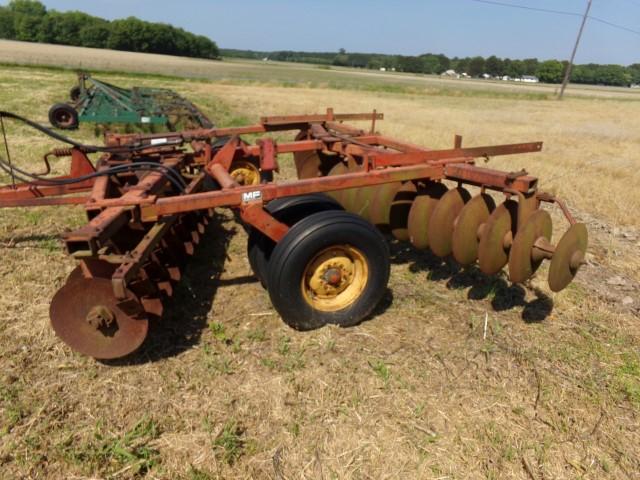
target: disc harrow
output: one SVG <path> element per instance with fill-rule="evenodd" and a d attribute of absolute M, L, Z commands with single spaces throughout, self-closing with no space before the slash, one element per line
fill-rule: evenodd
<path fill-rule="evenodd" d="M 207 227 L 215 208 L 232 208 L 249 230 L 249 262 L 285 322 L 301 331 L 332 323 L 344 326 L 354 325 L 370 314 L 384 293 L 389 275 L 389 252 L 382 232 L 441 257 L 451 256 L 464 267 L 477 263 L 480 270 L 490 276 L 507 267 L 510 281 L 521 284 L 533 276 L 545 259 L 550 261 L 548 279 L 551 291 L 560 291 L 572 281 L 584 260 L 588 241 L 586 226 L 576 223 L 562 201 L 538 190 L 538 180 L 524 171 L 505 172 L 475 165 L 477 160 L 495 156 L 540 152 L 542 142 L 465 148 L 457 135 L 452 149 L 430 150 L 380 135 L 375 128 L 383 114 L 336 114 L 329 108 L 325 114 L 263 118 L 258 124 L 231 128 L 209 128 L 159 134 L 106 134 L 104 146 L 82 145 L 14 114 L 0 112 L 1 117 L 22 122 L 68 145 L 54 149 L 45 156 L 46 174 L 33 174 L 13 165 L 7 144 L 6 159 L 0 159 L 0 166 L 11 179 L 11 184 L 0 188 L 0 207 L 77 204 L 86 210 L 87 224 L 63 235 L 67 252 L 79 263 L 52 299 L 49 317 L 56 334 L 75 351 L 101 359 L 124 357 L 140 347 L 152 327 L 161 320 L 165 308 L 198 245 L 207 241 Z M 551 215 L 542 205 L 558 204 L 570 227 L 557 243 L 553 243 Z M 298 178 L 274 182 L 279 169 L 278 158 L 292 153 Z M 50 157 L 71 157 L 69 175 L 51 176 Z M 291 142 L 276 142 L 268 132 L 296 132 Z M 348 125 L 344 121 L 371 121 L 368 131 Z M 250 134 L 266 134 L 251 145 L 241 137 Z"/>

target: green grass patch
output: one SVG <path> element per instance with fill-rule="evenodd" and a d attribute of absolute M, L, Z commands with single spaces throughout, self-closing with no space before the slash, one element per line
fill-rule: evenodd
<path fill-rule="evenodd" d="M 384 361 L 380 360 L 375 360 L 373 361 L 369 361 L 369 365 L 378 377 L 386 383 L 390 380 L 391 372 L 390 368 L 386 365 Z"/>
<path fill-rule="evenodd" d="M 10 385 L 0 385 L 0 405 L 2 413 L 2 423 L 0 427 L 0 438 L 9 433 L 15 426 L 19 424 L 22 419 L 26 417 L 27 414 L 20 398 L 20 389 L 14 384 Z"/>
<path fill-rule="evenodd" d="M 152 441 L 158 438 L 160 434 L 159 428 L 152 419 L 145 417 L 139 421 L 129 430 L 122 435 L 106 435 L 101 424 L 97 425 L 92 438 L 88 442 L 78 444 L 72 435 L 59 447 L 66 460 L 81 467 L 87 473 L 101 472 L 113 475 L 126 469 L 128 476 L 144 475 L 160 462 L 159 451 L 150 445 Z"/>
<path fill-rule="evenodd" d="M 616 383 L 619 390 L 625 397 L 629 401 L 636 407 L 640 407 L 640 358 L 636 355 L 628 353 L 628 354 L 623 355 L 623 363 L 616 369 L 615 376 Z"/>
<path fill-rule="evenodd" d="M 213 446 L 220 458 L 229 465 L 232 465 L 244 454 L 245 442 L 243 438 L 245 432 L 243 428 L 241 428 L 235 420 L 231 419 L 225 423 L 222 429 L 213 442 Z"/>

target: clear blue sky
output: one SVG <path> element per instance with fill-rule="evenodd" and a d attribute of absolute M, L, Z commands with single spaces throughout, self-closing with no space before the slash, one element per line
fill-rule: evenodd
<path fill-rule="evenodd" d="M 354 52 L 398 53 L 402 54 L 443 53 L 449 56 L 496 55 L 503 57 L 520 58 L 532 57 L 566 59 L 569 55 L 579 26 L 580 18 L 477 3 L 470 0 L 242 0 L 229 1 L 209 0 L 102 0 L 98 1 L 64 0 L 43 0 L 48 8 L 60 10 L 81 10 L 91 14 L 111 19 L 132 15 L 146 20 L 166 22 L 212 38 L 223 48 L 274 50 L 334 51 L 341 48 Z M 578 63 L 594 62 L 627 64 L 640 62 L 640 36 L 589 20 L 577 58 Z M 594 0 L 591 15 L 640 31 L 640 0 Z M 586 6 L 586 0 L 497 0 L 503 3 L 582 13 Z"/>

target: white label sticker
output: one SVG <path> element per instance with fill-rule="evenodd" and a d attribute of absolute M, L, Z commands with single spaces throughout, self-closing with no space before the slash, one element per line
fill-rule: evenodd
<path fill-rule="evenodd" d="M 258 200 L 262 198 L 262 194 L 261 191 L 252 191 L 254 192 L 249 192 L 243 193 L 242 198 L 243 202 L 246 203 Z"/>
<path fill-rule="evenodd" d="M 141 117 L 141 123 L 149 123 L 151 122 L 151 118 L 146 116 L 142 116 L 144 117 Z"/>
<path fill-rule="evenodd" d="M 167 143 L 167 138 L 157 138 L 155 139 L 151 139 L 151 145 L 156 146 L 154 145 L 159 145 Z"/>

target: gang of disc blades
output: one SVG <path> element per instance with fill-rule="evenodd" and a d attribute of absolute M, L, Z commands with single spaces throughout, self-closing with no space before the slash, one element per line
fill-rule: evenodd
<path fill-rule="evenodd" d="M 509 278 L 512 283 L 522 283 L 533 275 L 542 263 L 542 259 L 538 260 L 534 260 L 532 256 L 534 245 L 538 239 L 543 238 L 550 242 L 552 234 L 552 222 L 550 214 L 543 210 L 538 210 L 528 216 L 527 220 L 518 231 L 514 239 L 509 255 L 508 267 L 509 269 Z"/>
<path fill-rule="evenodd" d="M 470 200 L 471 196 L 467 190 L 462 187 L 458 187 L 449 191 L 443 195 L 435 207 L 431 216 L 428 227 L 430 234 L 429 243 L 429 247 L 436 256 L 443 257 L 449 255 L 452 251 L 452 244 L 453 232 L 456 219 L 466 203 Z"/>
<path fill-rule="evenodd" d="M 408 226 L 409 240 L 416 249 L 425 249 L 429 247 L 429 232 L 428 227 L 431 216 L 439 200 L 448 190 L 442 183 L 429 181 L 419 189 L 410 209 L 408 217 Z"/>
<path fill-rule="evenodd" d="M 408 224 L 408 215 L 417 193 L 416 185 L 412 182 L 407 182 L 397 192 L 391 204 L 389 216 L 389 225 L 391 232 L 395 238 L 401 241 L 405 241 L 409 239 Z"/>
<path fill-rule="evenodd" d="M 388 229 L 391 205 L 396 194 L 402 186 L 401 182 L 382 184 L 375 192 L 369 209 L 370 222 L 379 228 Z"/>
<path fill-rule="evenodd" d="M 509 199 L 497 207 L 489 217 L 483 228 L 478 249 L 478 260 L 481 271 L 488 275 L 493 275 L 500 271 L 508 262 L 508 237 L 516 230 L 518 205 L 515 201 Z"/>
<path fill-rule="evenodd" d="M 483 193 L 471 199 L 462 209 L 457 219 L 453 233 L 452 244 L 452 252 L 455 259 L 459 264 L 464 266 L 473 264 L 478 258 L 479 237 L 478 232 L 481 225 L 485 223 L 495 208 L 495 202 L 490 195 Z"/>

